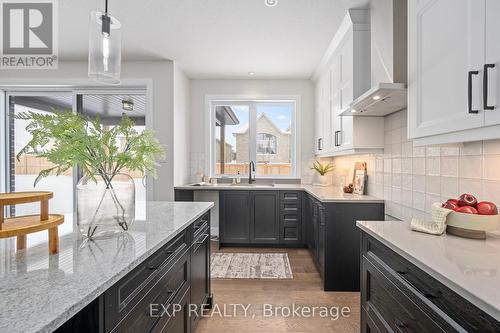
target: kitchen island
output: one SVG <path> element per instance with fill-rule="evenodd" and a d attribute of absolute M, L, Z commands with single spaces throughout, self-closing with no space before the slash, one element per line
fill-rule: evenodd
<path fill-rule="evenodd" d="M 117 238 L 89 241 L 82 239 L 77 229 L 61 237 L 59 254 L 48 255 L 45 244 L 39 244 L 27 249 L 16 252 L 13 239 L 1 240 L 0 245 L 0 332 L 50 332 L 57 330 L 64 332 L 121 332 L 153 329 L 159 333 L 171 325 L 182 325 L 187 333 L 197 317 L 187 318 L 185 313 L 178 314 L 183 320 L 173 321 L 161 316 L 152 316 L 146 311 L 152 303 L 209 304 L 211 300 L 209 272 L 210 245 L 209 240 L 209 210 L 213 207 L 213 203 L 188 203 L 146 202 L 144 220 L 137 220 L 126 233 Z M 65 223 L 70 225 L 74 222 L 67 219 Z"/>
<path fill-rule="evenodd" d="M 409 223 L 398 221 L 358 221 L 357 226 L 362 230 L 361 263 L 361 282 L 362 332 L 386 331 L 386 326 L 395 331 L 430 332 L 454 331 L 463 332 L 496 332 L 500 331 L 500 250 L 500 233 L 489 233 L 486 240 L 467 239 L 447 234 L 439 236 L 411 231 Z"/>

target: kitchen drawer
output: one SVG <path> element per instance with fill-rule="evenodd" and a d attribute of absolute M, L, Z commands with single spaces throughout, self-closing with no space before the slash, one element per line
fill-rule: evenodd
<path fill-rule="evenodd" d="M 425 333 L 446 332 L 435 322 L 393 283 L 376 267 L 363 255 L 362 262 L 362 299 L 361 303 L 368 316 L 382 323 L 378 328 L 385 332 L 412 332 Z"/>
<path fill-rule="evenodd" d="M 300 239 L 300 230 L 298 226 L 286 226 L 286 225 L 282 227 L 283 229 L 283 236 L 282 240 L 286 242 L 287 241 L 299 241 Z"/>
<path fill-rule="evenodd" d="M 370 237 L 364 237 L 363 248 L 366 257 L 370 259 L 374 262 L 379 262 L 386 266 L 395 283 L 402 281 L 401 288 L 406 289 L 408 294 L 419 294 L 415 301 L 419 303 L 419 296 L 423 299 L 421 302 L 423 307 L 426 307 L 425 303 L 429 304 L 429 313 L 436 321 L 444 320 L 444 325 L 450 325 L 459 330 L 461 329 L 471 332 L 489 332 L 500 331 L 500 323 L 485 313 L 453 291 L 384 245 Z"/>
<path fill-rule="evenodd" d="M 301 222 L 301 214 L 295 213 L 282 213 L 281 216 L 281 222 L 284 224 L 288 224 L 293 223 L 297 224 Z"/>
<path fill-rule="evenodd" d="M 149 258 L 146 264 L 147 268 L 151 271 L 159 268 L 165 264 L 173 258 L 177 254 L 183 250 L 184 248 L 188 247 L 187 233 L 184 231 L 175 238 Z M 125 294 L 121 296 L 126 296 Z"/>
<path fill-rule="evenodd" d="M 104 293 L 105 319 L 105 327 L 107 332 L 109 331 L 133 309 L 143 298 L 145 293 L 154 288 L 165 273 L 167 263 L 170 268 L 174 262 L 178 261 L 183 252 L 187 251 L 188 247 L 187 242 L 187 235 L 185 231 L 183 232 L 151 256 L 119 281 Z M 151 300 L 154 297 L 150 296 Z"/>
<path fill-rule="evenodd" d="M 282 201 L 280 206 L 280 210 L 282 214 L 289 213 L 300 213 L 301 209 L 301 203 L 297 201 L 296 202 L 290 201 Z"/>
<path fill-rule="evenodd" d="M 300 244 L 302 231 L 301 226 L 301 215 L 297 213 L 282 213 L 280 219 L 280 244 Z"/>
<path fill-rule="evenodd" d="M 151 333 L 191 333 L 189 311 L 189 304 L 190 290 L 188 285 L 185 285 L 175 298 L 171 304 L 174 304 L 179 307 L 175 311 L 169 311 L 169 314 L 164 314 L 159 320 L 155 327 L 151 331 Z"/>
<path fill-rule="evenodd" d="M 210 214 L 208 213 L 206 213 L 196 221 L 192 224 L 192 238 L 190 239 L 194 239 L 198 237 L 198 236 L 204 228 L 208 227 L 210 219 Z"/>
<path fill-rule="evenodd" d="M 367 312 L 366 310 L 362 305 L 361 310 L 361 333 L 381 333 L 386 331 L 382 330 L 378 327 L 383 327 L 383 325 L 380 321 L 374 320 Z"/>
<path fill-rule="evenodd" d="M 161 305 L 174 304 L 174 297 L 184 288 L 189 287 L 189 251 L 186 249 L 174 264 L 173 262 L 168 270 L 161 272 L 159 277 L 155 280 L 155 284 L 149 291 L 142 294 L 142 298 L 125 316 L 112 331 L 117 333 L 128 332 L 148 332 L 155 324 L 159 319 L 162 309 Z M 159 304 L 156 308 L 159 311 L 151 316 L 151 304 Z M 105 316 L 112 315 L 107 311 L 105 311 Z M 107 301 L 105 295 L 105 302 Z"/>
<path fill-rule="evenodd" d="M 301 192 L 299 191 L 280 191 L 280 196 L 281 202 L 300 202 L 301 198 Z"/>

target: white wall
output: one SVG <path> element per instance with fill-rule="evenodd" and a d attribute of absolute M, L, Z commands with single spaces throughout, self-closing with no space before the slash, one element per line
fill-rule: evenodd
<path fill-rule="evenodd" d="M 500 140 L 482 141 L 440 146 L 414 147 L 412 141 L 407 139 L 407 130 L 406 111 L 401 111 L 385 117 L 385 143 L 384 154 L 376 155 L 353 156 L 334 158 L 337 169 L 335 173 L 337 186 L 343 185 L 343 180 L 348 179 L 352 181 L 352 171 L 355 161 L 366 161 L 368 169 L 368 194 L 385 199 L 386 214 L 403 220 L 409 220 L 414 217 L 430 220 L 431 206 L 433 202 L 442 202 L 450 198 L 456 198 L 462 193 L 469 193 L 477 196 L 478 200 L 493 202 L 500 206 Z"/>
<path fill-rule="evenodd" d="M 146 126 L 155 130 L 157 139 L 165 146 L 167 152 L 166 159 L 160 163 L 158 170 L 158 179 L 148 182 L 148 195 L 148 199 L 161 200 L 173 200 L 174 194 L 173 188 L 174 180 L 174 133 L 175 127 L 173 113 L 174 76 L 173 71 L 174 65 L 172 61 L 152 61 L 122 62 L 122 85 L 127 85 L 140 83 L 148 85 L 148 102 L 153 106 L 148 111 L 146 122 Z M 93 86 L 102 89 L 115 87 L 99 84 L 87 78 L 87 62 L 60 62 L 58 70 L 0 70 L 0 86 L 25 85 L 66 85 Z"/>
<path fill-rule="evenodd" d="M 205 163 L 209 157 L 205 151 L 206 147 L 205 142 L 208 135 L 205 124 L 207 112 L 205 101 L 205 95 L 245 95 L 250 97 L 255 96 L 278 95 L 301 95 L 301 110 L 298 110 L 297 121 L 300 125 L 300 140 L 301 156 L 297 156 L 301 161 L 301 168 L 300 172 L 304 182 L 309 182 L 312 174 L 308 167 L 314 157 L 313 150 L 314 106 L 314 90 L 312 81 L 308 80 L 252 80 L 191 80 L 190 88 L 190 106 L 191 112 L 190 116 L 191 150 L 191 181 L 197 181 L 196 174 L 202 172 L 207 174 L 209 170 L 205 170 Z"/>
<path fill-rule="evenodd" d="M 175 128 L 174 129 L 174 149 L 175 153 L 174 164 L 174 186 L 183 185 L 189 182 L 190 178 L 189 166 L 190 136 L 190 119 L 189 115 L 190 81 L 181 68 L 174 63 L 174 103 L 173 107 Z"/>

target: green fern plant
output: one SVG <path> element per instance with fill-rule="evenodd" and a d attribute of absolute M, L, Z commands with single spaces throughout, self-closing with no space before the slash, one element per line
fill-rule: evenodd
<path fill-rule="evenodd" d="M 322 176 L 323 176 L 332 171 L 335 170 L 335 166 L 330 162 L 326 164 L 323 164 L 316 160 L 311 168 L 311 170 L 315 170 L 316 171 Z"/>
<path fill-rule="evenodd" d="M 109 128 L 102 125 L 99 118 L 92 119 L 69 111 L 62 111 L 54 110 L 50 113 L 23 112 L 16 115 L 16 119 L 30 121 L 25 130 L 33 137 L 17 155 L 18 161 L 22 155 L 27 154 L 45 158 L 55 166 L 42 170 L 35 179 L 34 186 L 43 178 L 52 174 L 59 175 L 76 165 L 80 168 L 85 178 L 97 182 L 96 176 L 100 176 L 109 187 L 114 176 L 124 169 L 131 171 L 149 172 L 154 178 L 156 174 L 157 161 L 165 156 L 164 150 L 151 131 L 146 130 L 139 134 L 134 128 L 135 124 L 130 118 L 124 115 L 118 125 Z M 124 138 L 125 144 L 119 148 L 116 144 L 119 137 Z"/>

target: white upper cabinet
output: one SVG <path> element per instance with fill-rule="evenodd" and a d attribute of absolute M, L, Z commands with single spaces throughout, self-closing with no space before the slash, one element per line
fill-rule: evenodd
<path fill-rule="evenodd" d="M 409 64 L 409 111 L 411 128 L 410 137 L 420 137 L 479 127 L 483 126 L 484 117 L 482 112 L 480 83 L 482 76 L 481 72 L 484 56 L 484 13 L 477 4 L 484 0 L 418 0 L 409 2 L 409 39 L 410 43 Z M 469 92 L 472 97 L 469 102 Z"/>
<path fill-rule="evenodd" d="M 500 0 L 415 0 L 408 2 L 409 42 L 408 118 L 408 129 L 409 137 L 414 139 L 414 144 L 437 144 L 491 139 L 500 137 L 500 128 L 496 125 L 500 125 L 500 111 L 497 104 L 497 97 L 500 93 L 499 83 L 500 46 L 498 35 L 500 28 Z"/>
<path fill-rule="evenodd" d="M 484 82 L 486 83 L 485 90 L 483 90 L 485 102 L 483 106 L 485 113 L 485 125 L 487 126 L 500 124 L 500 99 L 500 42 L 499 38 L 500 28 L 500 0 L 486 0 L 486 32 L 485 63 L 483 68 L 484 74 L 486 77 Z"/>
<path fill-rule="evenodd" d="M 370 117 L 366 119 L 355 119 L 351 116 L 340 116 L 345 109 L 349 108 L 354 99 L 358 97 L 370 88 L 370 24 L 369 10 L 350 10 L 333 39 L 331 44 L 315 75 L 317 103 L 316 108 L 316 131 L 317 147 L 323 143 L 322 149 L 315 152 L 322 156 L 331 156 L 360 153 L 382 152 L 384 140 L 383 118 L 377 119 Z M 328 104 L 321 96 L 328 85 Z M 325 83 L 326 78 L 330 78 L 328 84 Z"/>
<path fill-rule="evenodd" d="M 315 92 L 315 143 L 316 141 L 315 148 L 316 154 L 320 154 L 329 148 L 329 140 L 325 139 L 325 134 L 328 135 L 325 131 L 326 110 L 329 110 L 330 106 L 329 98 L 330 80 L 329 73 L 326 75 L 322 75 L 316 83 Z"/>
<path fill-rule="evenodd" d="M 355 84 L 353 75 L 354 69 L 354 56 L 353 33 L 354 32 L 350 31 L 345 36 L 343 44 L 340 48 L 338 57 L 340 65 L 340 81 L 339 86 L 341 98 L 341 110 L 348 108 L 350 104 L 354 99 L 354 84 Z M 370 72 L 364 74 L 370 77 Z M 366 61 L 370 61 L 369 57 L 365 60 Z M 369 36 L 369 32 L 365 32 L 368 36 Z M 360 84 L 362 82 L 356 82 L 356 84 Z M 367 45 L 369 48 L 369 39 Z M 369 86 L 365 88 L 369 89 Z"/>

